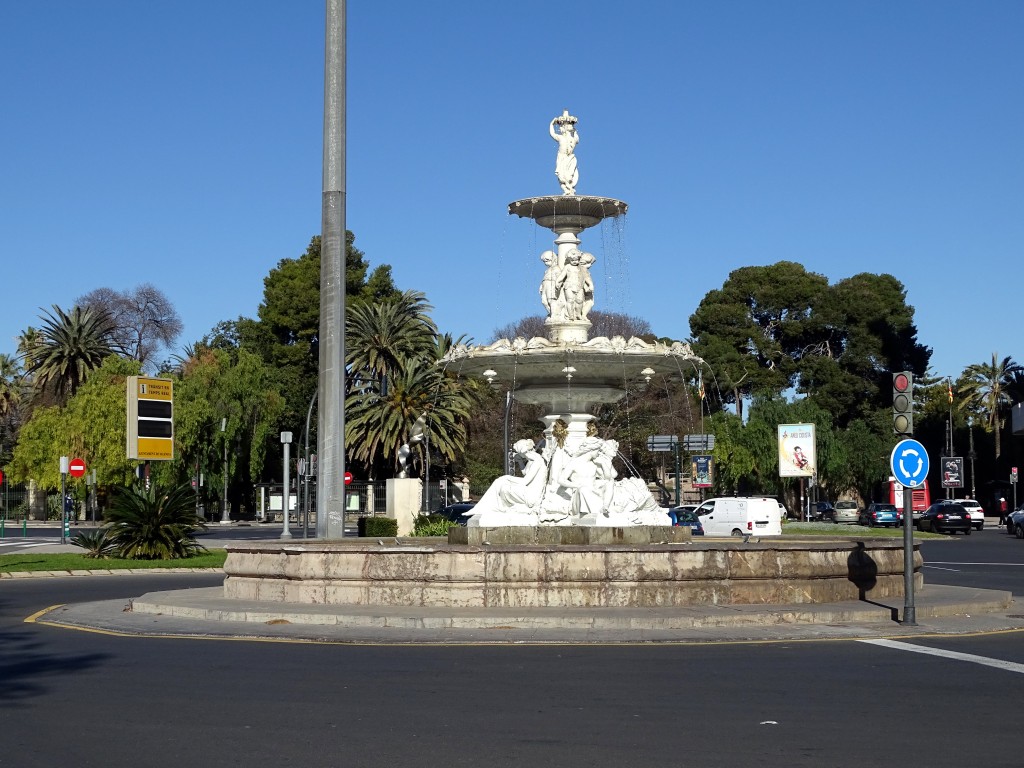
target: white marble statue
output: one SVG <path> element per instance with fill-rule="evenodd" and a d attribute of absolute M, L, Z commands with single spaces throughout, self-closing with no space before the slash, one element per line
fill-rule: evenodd
<path fill-rule="evenodd" d="M 594 284 L 587 267 L 582 264 L 583 252 L 577 248 L 571 248 L 566 255 L 566 262 L 558 274 L 557 281 L 558 290 L 561 301 L 560 305 L 562 312 L 560 319 L 572 321 L 586 320 L 586 308 L 593 305 Z"/>
<path fill-rule="evenodd" d="M 530 439 L 518 440 L 514 446 L 516 461 L 522 469 L 522 475 L 505 475 L 496 480 L 473 509 L 468 525 L 485 527 L 549 525 L 625 526 L 634 525 L 672 525 L 667 513 L 659 508 L 642 480 L 634 477 L 619 479 L 613 462 L 619 450 L 616 440 L 604 440 L 591 433 L 572 449 L 565 445 L 565 424 L 556 421 L 540 452 Z"/>
<path fill-rule="evenodd" d="M 539 289 L 542 304 L 550 317 L 561 318 L 561 309 L 559 295 L 558 279 L 560 270 L 557 263 L 557 256 L 554 251 L 546 250 L 539 256 L 546 267 Z"/>
<path fill-rule="evenodd" d="M 574 150 L 579 141 L 579 135 L 574 127 L 578 119 L 565 110 L 562 115 L 555 118 L 550 122 L 549 133 L 558 144 L 555 173 L 565 195 L 574 195 L 579 176 L 577 161 Z M 560 130 L 556 133 L 556 124 Z"/>
<path fill-rule="evenodd" d="M 488 520 L 495 514 L 533 515 L 535 522 L 547 479 L 547 464 L 531 439 L 520 439 L 513 445 L 514 459 L 522 472 L 522 476 L 506 475 L 498 478 L 490 487 L 470 512 L 473 517 Z"/>
<path fill-rule="evenodd" d="M 561 488 L 568 489 L 571 494 L 570 508 L 574 516 L 579 517 L 590 514 L 597 514 L 608 508 L 612 503 L 614 492 L 614 483 L 617 473 L 612 463 L 617 447 L 616 441 L 606 441 L 596 437 L 587 437 L 579 444 L 562 470 L 558 483 Z"/>

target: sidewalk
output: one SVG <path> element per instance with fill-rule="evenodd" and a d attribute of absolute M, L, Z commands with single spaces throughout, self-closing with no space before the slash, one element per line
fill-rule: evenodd
<path fill-rule="evenodd" d="M 1008 592 L 936 585 L 926 587 L 915 596 L 916 626 L 899 624 L 904 608 L 901 599 L 876 603 L 860 601 L 812 605 L 707 605 L 660 608 L 445 608 L 305 605 L 225 599 L 221 587 L 149 593 L 137 598 L 56 607 L 38 619 L 37 623 L 138 636 L 229 638 L 364 644 L 556 644 L 687 643 L 911 637 L 932 634 L 951 635 L 1024 629 L 1024 617 Z"/>

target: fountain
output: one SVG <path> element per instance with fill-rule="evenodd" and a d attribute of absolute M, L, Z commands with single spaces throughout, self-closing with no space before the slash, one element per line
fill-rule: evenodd
<path fill-rule="evenodd" d="M 608 526 L 669 525 L 669 521 L 640 478 L 617 479 L 612 462 L 618 447 L 614 440 L 602 440 L 594 436 L 592 406 L 617 402 L 624 397 L 630 379 L 649 381 L 655 373 L 682 375 L 683 366 L 703 363 L 685 343 L 669 345 L 620 336 L 588 338 L 591 323 L 587 317 L 595 302 L 594 282 L 589 271 L 596 257 L 581 249 L 580 233 L 606 219 L 625 215 L 628 205 L 617 199 L 575 194 L 579 173 L 574 149 L 579 140 L 576 117 L 566 112 L 550 121 L 550 133 L 559 145 L 555 172 L 563 191 L 562 195 L 526 198 L 510 203 L 508 213 L 532 220 L 555 233 L 554 250 L 546 250 L 539 256 L 545 268 L 538 291 L 546 313 L 547 337 L 503 339 L 484 346 L 456 345 L 442 362 L 462 374 L 507 382 L 516 401 L 545 407 L 543 441 L 539 447 L 516 442 L 515 455 L 524 475 L 500 477 L 479 502 L 469 523 L 471 527 L 558 525 Z"/>
<path fill-rule="evenodd" d="M 700 364 L 687 345 L 649 343 L 637 338 L 588 338 L 595 288 L 588 270 L 594 258 L 580 249 L 580 233 L 604 219 L 624 215 L 627 205 L 615 199 L 577 195 L 576 118 L 565 112 L 551 122 L 550 132 L 559 145 L 555 172 L 564 194 L 513 201 L 508 210 L 556 233 L 555 248 L 540 255 L 546 269 L 540 285 L 541 301 L 547 311 L 548 338 L 501 340 L 485 346 L 461 346 L 452 350 L 444 362 L 464 374 L 507 381 L 516 400 L 546 406 L 542 443 L 524 437 L 513 447 L 523 474 L 500 477 L 481 499 L 470 526 L 452 528 L 447 539 L 356 539 L 240 543 L 226 547 L 224 597 L 273 602 L 360 606 L 369 612 L 376 605 L 417 608 L 503 607 L 586 608 L 784 603 L 821 603 L 902 595 L 904 558 L 902 543 L 892 539 L 692 539 L 688 527 L 672 527 L 639 478 L 618 479 L 612 463 L 618 444 L 595 437 L 589 409 L 596 404 L 618 402 L 631 376 L 647 379 L 656 373 L 682 373 L 682 365 Z M 920 553 L 914 552 L 915 586 L 923 587 Z"/>

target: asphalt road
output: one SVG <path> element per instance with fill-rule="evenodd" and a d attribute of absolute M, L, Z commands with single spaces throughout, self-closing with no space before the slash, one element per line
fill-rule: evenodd
<path fill-rule="evenodd" d="M 101 766 L 105 768 L 254 765 L 351 766 L 671 766 L 786 766 L 964 765 L 1019 766 L 1019 743 L 1001 715 L 1017 708 L 1024 682 L 1024 642 L 1020 632 L 976 637 L 933 637 L 887 646 L 855 641 L 655 646 L 359 646 L 119 637 L 25 623 L 24 618 L 52 604 L 128 597 L 151 591 L 218 584 L 218 575 L 146 575 L 3 581 L 0 592 L 0 766 Z M 1024 543 L 993 531 L 973 536 L 926 543 L 927 581 L 1020 590 Z M 926 649 L 974 655 L 966 658 L 925 654 Z"/>

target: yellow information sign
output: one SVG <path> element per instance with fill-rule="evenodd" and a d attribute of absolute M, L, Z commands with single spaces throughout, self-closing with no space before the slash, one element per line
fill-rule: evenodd
<path fill-rule="evenodd" d="M 174 460 L 173 397 L 173 380 L 165 379 L 131 376 L 127 379 L 127 458 L 146 461 L 155 460 Z"/>

